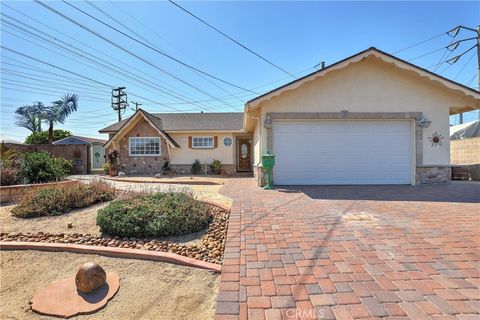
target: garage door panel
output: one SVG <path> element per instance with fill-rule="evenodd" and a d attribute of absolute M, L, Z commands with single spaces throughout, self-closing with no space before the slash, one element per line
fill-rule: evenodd
<path fill-rule="evenodd" d="M 276 165 L 274 171 L 274 180 L 276 184 L 290 185 L 295 184 L 409 184 L 411 173 L 411 150 L 410 121 L 314 121 L 304 122 L 275 122 L 273 130 L 274 153 L 276 154 Z"/>

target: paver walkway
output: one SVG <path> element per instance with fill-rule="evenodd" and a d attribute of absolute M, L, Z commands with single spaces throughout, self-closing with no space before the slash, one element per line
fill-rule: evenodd
<path fill-rule="evenodd" d="M 230 180 L 220 191 L 233 199 L 233 203 L 216 310 L 216 319 L 350 319 L 354 318 L 453 319 L 480 319 L 480 184 L 450 184 L 412 187 L 408 186 L 304 187 L 267 191 L 256 188 L 252 178 Z"/>

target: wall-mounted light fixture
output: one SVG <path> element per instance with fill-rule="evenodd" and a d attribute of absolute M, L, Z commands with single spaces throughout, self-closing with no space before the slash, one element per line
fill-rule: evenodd
<path fill-rule="evenodd" d="M 432 121 L 427 118 L 424 115 L 423 117 L 417 120 L 417 125 L 424 128 L 428 128 L 431 125 Z"/>
<path fill-rule="evenodd" d="M 264 127 L 267 129 L 271 129 L 272 127 L 272 120 L 270 115 L 267 115 L 265 120 L 264 123 Z"/>

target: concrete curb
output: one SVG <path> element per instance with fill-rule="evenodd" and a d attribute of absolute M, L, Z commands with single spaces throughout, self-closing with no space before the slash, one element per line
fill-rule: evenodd
<path fill-rule="evenodd" d="M 161 181 L 159 178 L 159 181 L 143 180 L 133 180 L 126 178 L 113 178 L 104 176 L 100 176 L 100 179 L 102 179 L 115 182 L 125 182 L 132 183 L 159 184 L 165 184 L 186 185 L 223 185 L 223 184 L 205 181 L 190 181 L 186 180 L 172 181 Z"/>
<path fill-rule="evenodd" d="M 220 273 L 221 271 L 221 265 L 198 260 L 167 252 L 153 251 L 126 248 L 106 247 L 73 244 L 51 243 L 29 242 L 8 242 L 0 241 L 0 250 L 31 250 L 46 251 L 69 252 L 87 254 L 96 254 L 118 258 L 125 258 L 164 262 L 203 269 Z"/>

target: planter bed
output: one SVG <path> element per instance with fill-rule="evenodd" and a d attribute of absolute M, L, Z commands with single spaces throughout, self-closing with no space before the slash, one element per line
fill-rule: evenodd
<path fill-rule="evenodd" d="M 80 182 L 77 180 L 64 180 L 62 181 L 46 183 L 32 184 L 28 184 L 5 186 L 0 186 L 0 203 L 9 203 L 14 201 L 18 199 L 22 195 L 33 190 L 37 191 L 48 188 L 57 187 L 61 187 L 74 185 Z"/>
<path fill-rule="evenodd" d="M 46 233 L 42 232 L 34 233 L 0 233 L 0 241 L 11 242 L 11 241 L 30 242 L 63 243 L 125 248 L 169 252 L 196 259 L 218 264 L 222 263 L 229 216 L 229 211 L 224 208 L 215 205 L 211 205 L 211 211 L 214 218 L 200 242 L 192 244 L 182 244 L 156 239 L 129 238 L 102 236 L 78 233 Z"/>

